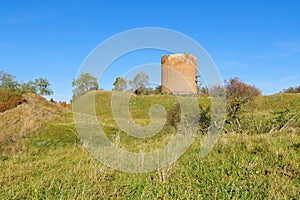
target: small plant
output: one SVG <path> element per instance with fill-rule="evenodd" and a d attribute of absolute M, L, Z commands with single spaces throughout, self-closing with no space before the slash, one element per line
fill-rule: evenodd
<path fill-rule="evenodd" d="M 210 125 L 211 121 L 210 107 L 207 107 L 205 110 L 204 108 L 200 106 L 200 110 L 199 123 L 199 129 L 201 133 L 206 133 Z"/>
<path fill-rule="evenodd" d="M 180 105 L 181 104 L 177 103 L 167 112 L 167 124 L 173 127 L 177 130 L 178 126 L 178 125 L 180 122 L 180 117 L 181 113 L 180 109 Z"/>

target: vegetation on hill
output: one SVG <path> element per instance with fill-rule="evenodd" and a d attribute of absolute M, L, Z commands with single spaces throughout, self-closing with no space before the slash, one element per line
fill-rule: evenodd
<path fill-rule="evenodd" d="M 0 90 L 11 91 L 16 91 L 22 94 L 31 93 L 32 93 L 40 95 L 49 95 L 53 94 L 53 92 L 50 88 L 51 84 L 50 83 L 47 79 L 43 78 L 38 78 L 33 81 L 29 81 L 25 83 L 20 83 L 14 79 L 16 77 L 8 73 L 1 71 L 0 72 Z"/>
<path fill-rule="evenodd" d="M 286 89 L 282 92 L 287 93 L 300 93 L 300 86 L 295 86 L 297 87 L 291 87 L 287 89 Z"/>
<path fill-rule="evenodd" d="M 211 121 L 211 108 L 210 96 L 203 94 L 198 96 L 199 112 L 199 129 L 194 141 L 188 150 L 176 162 L 150 173 L 140 174 L 132 174 L 120 172 L 107 167 L 88 153 L 76 130 L 72 114 L 65 102 L 57 103 L 48 101 L 42 97 L 33 93 L 46 94 L 49 84 L 41 79 L 23 84 L 19 84 L 12 75 L 1 73 L 0 96 L 0 107 L 4 112 L 0 113 L 0 199 L 295 199 L 299 198 L 300 178 L 300 94 L 290 94 L 284 93 L 268 96 L 261 96 L 259 90 L 254 86 L 247 85 L 235 77 L 224 84 L 227 91 L 227 107 L 228 113 L 224 130 L 217 143 L 208 156 L 201 158 L 199 153 Z M 150 138 L 135 138 L 125 133 L 117 124 L 113 116 L 111 106 L 112 92 L 104 91 L 91 91 L 99 88 L 95 78 L 86 75 L 81 79 L 74 80 L 73 84 L 76 100 L 72 104 L 79 104 L 90 95 L 95 94 L 95 110 L 100 125 L 110 141 L 120 148 L 133 152 L 152 152 L 169 144 L 178 130 L 177 124 L 182 120 L 180 116 L 180 105 L 176 96 L 163 94 L 159 95 L 147 95 L 151 94 L 160 94 L 160 86 L 154 90 L 144 87 L 147 79 L 143 74 L 130 82 L 135 88 L 134 93 L 129 102 L 129 108 L 130 114 L 135 123 L 143 127 L 150 123 L 149 110 L 152 105 L 158 104 L 166 108 L 167 122 L 160 132 Z M 117 81 L 115 85 L 115 91 L 123 91 L 127 84 Z"/>
<path fill-rule="evenodd" d="M 199 158 L 199 151 L 206 134 L 200 131 L 191 147 L 178 161 L 162 169 L 147 174 L 129 174 L 113 170 L 103 165 L 89 154 L 85 149 L 79 139 L 70 112 L 61 111 L 62 108 L 41 99 L 42 105 L 35 101 L 36 97 L 27 98 L 25 103 L 15 109 L 0 114 L 1 122 L 6 118 L 6 125 L 0 124 L 1 129 L 6 126 L 6 130 L 1 133 L 1 137 L 10 131 L 17 141 L 22 141 L 22 150 L 15 154 L 8 154 L 1 150 L 0 199 L 51 199 L 55 198 L 64 199 L 295 199 L 299 198 L 300 178 L 299 170 L 300 156 L 300 125 L 299 121 L 300 95 L 296 94 L 277 94 L 269 96 L 260 96 L 244 105 L 240 113 L 241 133 L 235 133 L 231 130 L 230 123 L 226 125 L 227 133 L 222 134 L 217 144 L 210 154 L 204 158 Z M 130 136 L 120 130 L 114 120 L 110 106 L 111 92 L 97 91 L 95 101 L 97 115 L 101 126 L 110 140 L 120 147 L 134 152 L 151 151 L 167 144 L 176 130 L 172 125 L 168 125 L 160 132 L 150 139 L 138 139 Z M 131 97 L 129 108 L 133 119 L 138 125 L 147 125 L 150 121 L 148 111 L 151 105 L 158 104 L 162 105 L 168 110 L 172 110 L 178 102 L 175 96 L 169 95 L 143 95 Z M 9 130 L 12 124 L 27 124 L 18 121 L 31 112 L 33 118 L 48 122 L 32 132 L 27 132 L 23 139 L 19 139 L 20 131 Z M 200 95 L 197 100 L 205 112 L 210 105 L 210 99 L 204 95 Z M 37 106 L 29 111 L 21 106 Z M 56 115 L 51 121 L 47 116 Z"/>
<path fill-rule="evenodd" d="M 237 78 L 233 78 L 228 81 L 227 80 L 225 85 L 227 104 L 227 117 L 228 115 L 226 122 L 229 123 L 233 131 L 237 132 L 242 131 L 241 128 L 242 126 L 240 117 L 243 107 L 244 106 L 250 102 L 252 102 L 257 96 L 261 95 L 261 93 L 259 89 L 254 86 L 248 85 L 241 81 L 241 80 Z"/>
<path fill-rule="evenodd" d="M 94 90 L 98 90 L 99 86 L 97 80 L 97 78 L 92 75 L 88 73 L 82 73 L 78 78 L 73 80 L 72 84 L 73 90 L 73 97 L 76 98 L 82 95 L 83 95 L 88 92 Z"/>
<path fill-rule="evenodd" d="M 31 94 L 45 95 L 49 95 L 53 94 L 53 92 L 50 88 L 51 85 L 47 79 L 41 78 L 35 79 L 35 81 L 31 81 L 24 83 L 20 83 L 14 79 L 16 77 L 8 73 L 1 71 L 0 72 L 0 113 L 5 111 L 16 107 L 25 101 L 24 96 L 23 98 L 22 94 L 33 93 Z"/>
<path fill-rule="evenodd" d="M 19 93 L 14 91 L 4 90 L 0 90 L 0 113 L 5 111 L 16 107 L 25 101 L 24 97 Z"/>
<path fill-rule="evenodd" d="M 133 92 L 137 95 L 146 95 L 157 94 L 161 94 L 161 85 L 159 85 L 156 87 L 155 88 L 149 87 L 150 82 L 149 81 L 149 77 L 145 72 L 141 71 L 134 76 L 132 80 L 127 81 L 127 80 L 121 77 L 117 77 L 113 84 L 113 90 L 116 91 L 128 91 Z"/>
<path fill-rule="evenodd" d="M 19 97 L 24 99 L 22 104 L 16 108 L 12 109 L 0 114 L 0 153 L 4 156 L 9 156 L 21 153 L 25 146 L 25 142 L 27 141 L 28 137 L 33 137 L 39 132 L 39 128 L 43 127 L 47 123 L 62 116 L 62 114 L 68 112 L 66 109 L 56 103 L 52 103 L 40 96 L 35 94 L 26 94 Z"/>

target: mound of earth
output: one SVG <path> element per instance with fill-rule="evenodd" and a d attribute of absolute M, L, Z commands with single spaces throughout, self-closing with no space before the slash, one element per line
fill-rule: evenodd
<path fill-rule="evenodd" d="M 13 109 L 0 113 L 0 155 L 6 154 L 8 152 L 17 152 L 21 150 L 23 145 L 22 142 L 22 138 L 25 138 L 28 134 L 33 132 L 40 128 L 44 124 L 52 121 L 68 111 L 67 109 L 61 106 L 56 103 L 49 102 L 44 98 L 38 95 L 31 94 L 24 95 L 25 102 Z"/>

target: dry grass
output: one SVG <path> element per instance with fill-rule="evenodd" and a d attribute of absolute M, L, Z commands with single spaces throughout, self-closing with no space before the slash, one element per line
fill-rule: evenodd
<path fill-rule="evenodd" d="M 51 121 L 58 117 L 63 113 L 68 111 L 64 108 L 54 103 L 48 101 L 42 97 L 34 94 L 27 94 L 23 96 L 26 101 L 17 107 L 13 109 L 5 111 L 4 113 L 0 113 L 0 143 L 1 151 L 2 155 L 11 154 L 15 154 L 21 151 L 25 141 L 24 138 L 26 138 L 28 134 L 34 132 L 46 123 Z"/>
<path fill-rule="evenodd" d="M 28 96 L 28 103 L 23 105 L 0 116 L 1 138 L 6 134 L 21 139 L 20 130 L 27 130 L 26 138 L 15 143 L 19 144 L 26 139 L 26 148 L 16 156 L 8 156 L 0 158 L 0 199 L 299 199 L 300 178 L 300 125 L 296 120 L 281 132 L 277 131 L 261 134 L 223 134 L 210 154 L 204 158 L 198 157 L 202 142 L 205 136 L 200 134 L 196 137 L 195 141 L 183 156 L 176 162 L 166 168 L 151 173 L 141 174 L 130 174 L 113 170 L 103 165 L 87 152 L 76 136 L 75 127 L 72 121 L 72 114 L 60 107 L 36 96 Z M 169 130 L 147 141 L 138 140 L 119 131 L 112 117 L 110 107 L 110 92 L 97 92 L 96 97 L 96 108 L 100 123 L 110 139 L 123 148 L 137 152 L 142 146 L 145 151 L 155 149 L 170 141 L 171 134 Z M 289 109 L 293 113 L 298 112 L 300 95 L 275 95 L 260 98 L 256 108 L 251 110 L 254 118 L 265 114 L 267 118 L 272 117 L 272 111 Z M 133 118 L 142 124 L 149 121 L 148 110 L 151 104 L 162 104 L 170 109 L 176 102 L 173 96 L 149 96 L 133 97 L 130 108 Z M 208 98 L 199 98 L 199 103 L 207 106 Z M 28 134 L 31 130 L 36 130 L 34 134 Z M 260 111 L 261 115 L 257 115 L 256 111 Z M 292 127 L 295 131 L 289 131 Z"/>

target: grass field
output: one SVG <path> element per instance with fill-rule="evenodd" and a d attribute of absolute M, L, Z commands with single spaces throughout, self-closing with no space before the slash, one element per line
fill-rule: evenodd
<path fill-rule="evenodd" d="M 18 137 L 10 146 L 22 144 L 22 148 L 17 151 L 4 151 L 1 146 L 0 175 L 0 199 L 300 199 L 300 125 L 298 119 L 298 115 L 300 107 L 300 95 L 282 94 L 261 97 L 246 108 L 242 118 L 250 130 L 240 134 L 227 133 L 222 134 L 215 148 L 204 158 L 199 158 L 199 152 L 204 135 L 198 133 L 194 142 L 188 150 L 178 161 L 167 167 L 150 173 L 138 174 L 126 173 L 114 170 L 103 165 L 86 151 L 78 138 L 71 112 L 60 112 L 59 115 L 43 124 L 39 128 L 23 137 Z M 174 130 L 168 127 L 149 140 L 133 138 L 119 130 L 113 119 L 110 108 L 110 92 L 97 92 L 96 99 L 96 108 L 100 123 L 110 139 L 114 142 L 116 137 L 120 138 L 120 147 L 134 151 L 147 148 L 156 148 L 167 143 Z M 175 96 L 159 95 L 157 96 L 137 96 L 132 98 L 130 105 L 131 114 L 137 124 L 145 125 L 149 122 L 148 109 L 153 104 L 163 104 L 168 110 L 177 103 Z M 205 107 L 209 106 L 210 102 L 208 97 L 203 96 L 199 98 L 199 104 Z M 5 134 L 1 131 L 1 138 Z"/>

